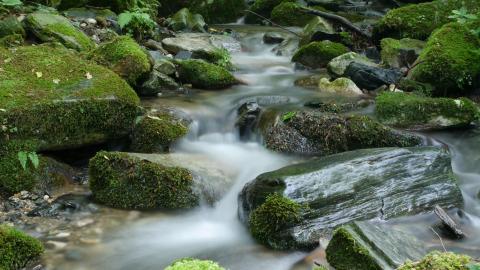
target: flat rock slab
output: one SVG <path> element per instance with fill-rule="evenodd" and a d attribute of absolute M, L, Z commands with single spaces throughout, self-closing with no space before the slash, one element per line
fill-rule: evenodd
<path fill-rule="evenodd" d="M 279 235 L 287 235 L 296 241 L 295 247 L 303 247 L 310 248 L 316 246 L 319 237 L 337 227 L 355 220 L 366 220 L 376 218 L 385 219 L 431 211 L 436 204 L 446 208 L 463 207 L 463 198 L 452 171 L 450 155 L 445 149 L 434 147 L 416 147 L 414 148 L 389 148 L 367 149 L 341 153 L 286 167 L 279 170 L 263 174 L 245 186 L 240 196 L 240 215 L 244 221 L 248 220 L 249 214 L 263 203 L 269 194 L 278 193 L 307 208 L 300 222 L 284 229 Z"/>
<path fill-rule="evenodd" d="M 234 52 L 238 52 L 242 49 L 239 41 L 232 37 L 227 36 L 223 35 L 214 35 L 203 33 L 184 33 L 182 34 L 177 34 L 176 37 L 163 39 L 162 43 L 165 49 L 173 53 L 177 53 L 181 51 L 186 51 L 195 52 L 202 51 L 211 52 L 217 49 L 227 49 L 230 53 Z"/>

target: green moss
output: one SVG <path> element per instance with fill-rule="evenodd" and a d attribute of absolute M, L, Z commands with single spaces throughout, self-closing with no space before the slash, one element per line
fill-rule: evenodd
<path fill-rule="evenodd" d="M 198 13 L 202 15 L 207 23 L 213 24 L 224 23 L 228 23 L 235 22 L 243 13 L 246 8 L 245 1 L 231 0 L 193 0 L 189 5 L 192 12 Z"/>
<path fill-rule="evenodd" d="M 383 270 L 375 261 L 367 250 L 358 242 L 355 239 L 352 235 L 352 229 L 348 226 L 344 226 L 335 230 L 332 238 L 326 250 L 327 260 L 331 266 L 338 270 Z"/>
<path fill-rule="evenodd" d="M 480 2 L 477 0 L 437 0 L 430 2 L 408 5 L 390 11 L 375 25 L 373 30 L 375 38 L 379 40 L 385 37 L 399 38 L 412 38 L 424 40 L 437 28 L 451 21 L 450 16 L 452 10 L 458 9 L 465 7 L 471 14 L 480 11 Z"/>
<path fill-rule="evenodd" d="M 314 34 L 318 32 L 319 31 L 327 33 L 334 34 L 335 32 L 332 25 L 326 20 L 318 16 L 316 16 L 308 22 L 305 26 L 302 32 L 300 43 L 301 46 L 308 44 L 311 40 Z"/>
<path fill-rule="evenodd" d="M 0 156 L 2 157 L 0 161 L 0 171 L 2 172 L 0 175 L 0 194 L 4 194 L 8 196 L 24 190 L 32 190 L 36 183 L 35 175 L 37 170 L 30 164 L 27 164 L 27 168 L 23 169 L 18 157 L 18 152 L 23 151 L 30 152 L 35 150 L 35 144 L 30 142 L 24 142 L 12 141 L 0 145 Z"/>
<path fill-rule="evenodd" d="M 192 31 L 205 32 L 206 24 L 203 17 L 199 14 L 192 14 L 188 8 L 183 8 L 176 13 L 170 18 L 167 21 L 168 27 L 175 31 Z"/>
<path fill-rule="evenodd" d="M 171 144 L 180 138 L 186 135 L 189 129 L 178 119 L 167 113 L 162 113 L 158 114 L 144 116 L 136 125 L 132 135 L 132 140 L 131 149 L 136 152 L 148 153 L 159 152 L 168 152 Z"/>
<path fill-rule="evenodd" d="M 416 95 L 429 97 L 432 96 L 433 90 L 434 92 L 433 86 L 427 83 L 421 83 L 410 79 L 404 78 L 402 78 L 397 84 L 397 88 L 402 90 L 402 91 L 415 93 Z"/>
<path fill-rule="evenodd" d="M 429 83 L 435 87 L 434 95 L 439 95 L 460 96 L 470 91 L 473 87 L 473 81 L 480 73 L 480 43 L 479 38 L 471 32 L 467 26 L 456 23 L 450 23 L 435 31 L 429 39 L 425 48 L 418 59 L 419 64 L 410 72 L 410 77 L 415 80 L 420 82 Z"/>
<path fill-rule="evenodd" d="M 302 27 L 306 25 L 315 16 L 306 14 L 301 11 L 299 4 L 292 2 L 283 2 L 274 8 L 271 13 L 271 20 L 278 24 L 286 26 L 297 26 Z"/>
<path fill-rule="evenodd" d="M 25 31 L 21 23 L 17 20 L 16 16 L 8 16 L 0 21 L 0 38 L 2 38 L 11 35 L 20 35 L 23 37 L 27 36 L 26 35 Z"/>
<path fill-rule="evenodd" d="M 38 258 L 43 253 L 44 249 L 41 243 L 36 239 L 24 233 L 6 225 L 0 225 L 0 269 L 5 270 L 14 270 L 23 268 L 32 260 Z"/>
<path fill-rule="evenodd" d="M 293 62 L 296 62 L 312 68 L 319 68 L 326 67 L 330 60 L 336 57 L 346 53 L 350 50 L 342 44 L 328 41 L 320 41 L 318 42 L 313 42 L 307 45 L 301 47 L 294 55 L 292 59 Z"/>
<path fill-rule="evenodd" d="M 411 128 L 416 126 L 437 128 L 468 125 L 477 119 L 479 111 L 475 103 L 466 98 L 456 100 L 447 98 L 433 98 L 417 96 L 413 94 L 386 92 L 379 95 L 376 99 L 376 114 L 379 120 L 386 124 L 392 125 L 398 127 Z"/>
<path fill-rule="evenodd" d="M 2 38 L 0 38 L 0 46 L 7 47 L 11 47 L 20 46 L 24 44 L 24 38 L 22 35 L 18 34 L 11 34 L 13 35 L 9 35 Z"/>
<path fill-rule="evenodd" d="M 119 75 L 132 85 L 135 85 L 138 79 L 147 74 L 152 68 L 148 57 L 145 51 L 131 38 L 127 36 L 120 36 L 112 41 L 102 45 L 90 54 L 90 57 L 98 63 L 109 68 Z"/>
<path fill-rule="evenodd" d="M 125 209 L 177 209 L 194 207 L 198 205 L 199 199 L 192 189 L 193 181 L 193 177 L 189 171 L 183 168 L 175 167 L 167 167 L 131 156 L 125 153 L 111 152 L 106 152 L 102 151 L 90 160 L 89 167 L 90 186 L 95 200 L 108 206 Z"/>
<path fill-rule="evenodd" d="M 108 139 L 119 138 L 129 133 L 136 117 L 139 100 L 134 91 L 114 73 L 105 68 L 79 58 L 70 51 L 62 47 L 41 46 L 31 46 L 19 47 L 11 51 L 0 48 L 0 58 L 3 70 L 0 74 L 0 142 L 12 140 L 29 140 L 35 142 L 35 150 L 43 150 L 62 149 L 81 146 L 86 144 L 103 142 Z"/>
<path fill-rule="evenodd" d="M 201 260 L 189 258 L 184 258 L 177 261 L 176 261 L 171 265 L 164 269 L 165 270 L 225 270 L 225 268 L 221 267 L 218 263 L 211 261 L 205 260 Z"/>
<path fill-rule="evenodd" d="M 250 10 L 264 17 L 269 18 L 270 18 L 271 13 L 274 8 L 283 2 L 297 2 L 294 0 L 256 0 L 252 6 L 251 5 Z M 248 23 L 259 23 L 263 20 L 262 19 L 255 15 L 250 13 L 246 13 L 245 22 Z"/>
<path fill-rule="evenodd" d="M 302 206 L 295 202 L 276 193 L 267 196 L 265 202 L 257 208 L 250 214 L 249 221 L 249 226 L 252 236 L 258 241 L 263 244 L 276 249 L 285 249 L 291 245 L 286 238 L 279 237 L 278 233 L 283 229 L 301 222 L 301 214 Z"/>
<path fill-rule="evenodd" d="M 192 57 L 198 59 L 202 59 L 210 63 L 217 65 L 226 69 L 231 70 L 235 68 L 231 62 L 231 56 L 228 50 L 224 49 L 216 48 L 215 50 L 211 51 L 205 51 L 203 50 L 197 51 L 193 53 Z"/>
<path fill-rule="evenodd" d="M 424 257 L 421 261 L 417 262 L 406 262 L 405 264 L 398 268 L 398 270 L 464 270 L 473 269 L 468 267 L 468 265 L 472 260 L 469 256 L 455 254 L 451 252 L 445 252 L 433 251 Z"/>
<path fill-rule="evenodd" d="M 186 60 L 182 61 L 177 61 L 179 69 L 178 69 L 180 80 L 185 83 L 190 83 L 193 87 L 201 89 L 222 89 L 227 88 L 233 85 L 238 83 L 234 76 L 226 69 L 222 67 L 206 62 L 202 60 Z"/>
<path fill-rule="evenodd" d="M 402 50 L 406 51 L 407 50 L 412 50 L 416 52 L 416 53 L 420 53 L 423 49 L 425 45 L 425 42 L 418 40 L 414 39 L 406 38 L 399 40 L 390 38 L 386 38 L 381 40 L 381 57 L 384 64 L 391 67 L 400 67 L 400 64 L 397 58 L 402 56 L 400 54 Z"/>
<path fill-rule="evenodd" d="M 36 12 L 28 15 L 25 20 L 25 24 L 28 30 L 34 33 L 37 38 L 44 42 L 58 41 L 68 48 L 71 48 L 80 51 L 88 51 L 94 48 L 95 44 L 92 40 L 82 32 L 74 27 L 67 18 L 59 15 L 48 13 Z"/>

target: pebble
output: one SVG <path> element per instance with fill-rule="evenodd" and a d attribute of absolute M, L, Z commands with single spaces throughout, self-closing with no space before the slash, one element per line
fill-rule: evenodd
<path fill-rule="evenodd" d="M 94 25 L 98 23 L 97 22 L 94 18 L 89 18 L 85 20 L 86 23 Z"/>
<path fill-rule="evenodd" d="M 59 250 L 64 249 L 67 245 L 67 243 L 58 241 L 54 241 L 50 240 L 45 243 L 45 246 L 50 249 Z"/>
<path fill-rule="evenodd" d="M 84 220 L 80 220 L 75 223 L 75 226 L 78 227 L 83 227 L 94 223 L 95 221 L 92 219 L 82 219 Z"/>
<path fill-rule="evenodd" d="M 95 245 L 100 243 L 101 242 L 100 239 L 96 238 L 81 238 L 79 239 L 81 243 L 91 245 Z"/>

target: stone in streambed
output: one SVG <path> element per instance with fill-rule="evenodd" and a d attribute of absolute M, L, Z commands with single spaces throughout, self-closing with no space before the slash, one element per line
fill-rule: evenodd
<path fill-rule="evenodd" d="M 271 14 L 271 13 L 274 8 L 283 2 L 296 2 L 293 0 L 255 0 L 255 1 L 249 10 L 269 19 Z M 247 12 L 245 18 L 245 23 L 250 24 L 261 23 L 262 19 L 255 15 L 249 12 Z"/>
<path fill-rule="evenodd" d="M 226 69 L 222 67 L 206 62 L 202 60 L 183 60 L 181 61 L 177 61 L 179 78 L 182 82 L 191 84 L 195 88 L 210 90 L 226 89 L 231 86 L 239 83 L 237 79 Z"/>
<path fill-rule="evenodd" d="M 313 42 L 298 49 L 292 58 L 292 61 L 303 65 L 312 68 L 321 68 L 326 67 L 329 62 L 334 58 L 346 53 L 350 50 L 342 44 L 329 41 L 321 41 L 319 42 Z"/>
<path fill-rule="evenodd" d="M 378 89 L 380 87 L 384 86 L 388 86 L 392 84 L 396 84 L 404 75 L 400 70 L 392 69 L 386 69 L 378 67 L 367 65 L 360 63 L 353 62 L 348 65 L 345 71 L 344 76 L 349 78 L 357 84 L 357 86 L 363 89 L 372 90 Z"/>
<path fill-rule="evenodd" d="M 331 81 L 326 78 L 322 78 L 319 83 L 318 88 L 320 92 L 329 93 L 347 96 L 351 96 L 353 97 L 358 96 L 363 94 L 363 92 L 358 88 L 354 82 L 347 78 L 339 78 L 333 81 Z"/>
<path fill-rule="evenodd" d="M 287 215 L 289 222 L 279 227 L 273 234 L 268 234 L 258 241 L 276 249 L 313 248 L 318 244 L 318 238 L 334 228 L 356 220 L 363 220 L 376 218 L 389 219 L 400 216 L 429 212 L 437 204 L 447 209 L 464 206 L 462 195 L 452 171 L 450 155 L 446 150 L 436 147 L 416 147 L 414 148 L 389 148 L 365 149 L 333 155 L 285 167 L 279 170 L 262 174 L 245 186 L 240 195 L 240 207 L 239 211 L 241 219 L 252 226 L 251 220 L 261 208 L 269 207 L 277 212 L 273 207 L 279 204 L 265 205 L 272 194 L 285 198 L 288 205 L 297 205 L 292 209 L 298 209 Z M 277 213 L 279 217 L 285 216 L 282 211 Z M 259 228 L 249 228 L 254 231 Z"/>
<path fill-rule="evenodd" d="M 368 58 L 365 56 L 358 54 L 354 52 L 348 52 L 348 53 L 340 55 L 341 56 L 336 57 L 329 62 L 327 66 L 328 71 L 334 76 L 336 77 L 340 77 L 344 75 L 345 71 L 349 65 L 353 62 L 375 67 L 376 66 L 378 66 Z"/>
<path fill-rule="evenodd" d="M 161 93 L 168 92 L 173 92 L 179 89 L 180 85 L 171 77 L 156 70 L 153 70 L 146 81 L 142 83 L 142 85 L 135 90 L 141 96 L 156 96 Z"/>
<path fill-rule="evenodd" d="M 399 40 L 394 39 L 390 38 L 386 38 L 381 40 L 381 56 L 383 64 L 389 67 L 396 68 L 409 67 L 414 64 L 414 63 L 425 46 L 425 42 L 423 41 L 407 38 Z"/>
<path fill-rule="evenodd" d="M 374 222 L 356 221 L 346 225 L 342 226 L 335 231 L 331 240 L 326 250 L 329 264 L 339 270 L 394 270 L 406 261 L 411 260 L 416 261 L 422 258 L 427 252 L 424 247 L 425 243 L 420 242 L 416 240 L 415 236 L 406 233 L 392 228 L 387 225 Z"/>

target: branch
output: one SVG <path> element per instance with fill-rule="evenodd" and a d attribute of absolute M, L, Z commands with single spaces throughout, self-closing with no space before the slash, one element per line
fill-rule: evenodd
<path fill-rule="evenodd" d="M 352 31 L 369 40 L 371 40 L 372 36 L 369 33 L 365 32 L 356 26 L 347 19 L 341 16 L 334 14 L 317 10 L 312 9 L 304 7 L 300 7 L 301 12 L 308 14 L 319 16 L 337 23 Z"/>
<path fill-rule="evenodd" d="M 298 34 L 278 24 L 259 14 L 250 10 L 245 10 L 245 12 L 248 12 L 264 20 L 265 20 L 270 23 L 274 26 L 280 28 L 293 34 L 300 38 L 302 37 Z"/>

